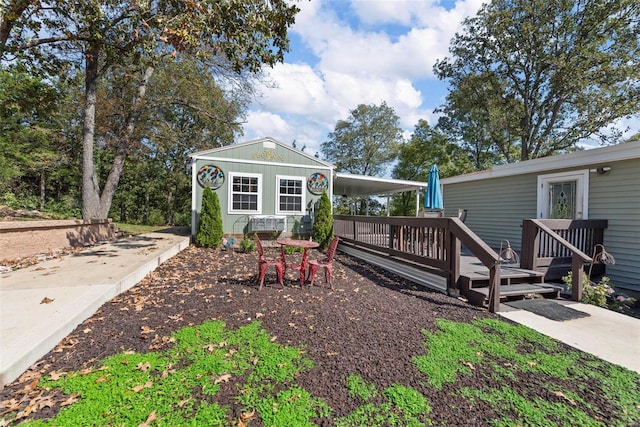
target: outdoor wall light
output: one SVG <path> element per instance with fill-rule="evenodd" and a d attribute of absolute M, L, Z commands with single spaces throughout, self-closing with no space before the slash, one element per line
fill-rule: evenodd
<path fill-rule="evenodd" d="M 597 168 L 597 173 L 600 175 L 608 174 L 611 170 L 611 167 L 607 166 L 605 166 Z"/>
<path fill-rule="evenodd" d="M 500 240 L 500 248 L 499 255 L 502 263 L 506 263 L 519 264 L 520 260 L 518 255 L 516 251 L 512 249 L 508 240 Z M 503 245 L 507 245 L 503 250 Z"/>

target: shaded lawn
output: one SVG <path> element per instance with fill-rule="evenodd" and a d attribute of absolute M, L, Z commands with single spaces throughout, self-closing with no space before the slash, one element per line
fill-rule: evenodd
<path fill-rule="evenodd" d="M 320 425 L 354 426 L 393 425 L 559 425 L 630 426 L 639 424 L 640 376 L 547 338 L 527 328 L 502 321 L 497 316 L 441 294 L 423 289 L 408 281 L 344 255 L 338 255 L 334 271 L 334 291 L 318 286 L 301 288 L 290 271 L 284 289 L 272 284 L 258 293 L 255 284 L 256 255 L 224 252 L 190 247 L 161 266 L 139 284 L 103 306 L 20 379 L 0 394 L 5 412 L 3 423 L 26 421 L 38 424 L 52 418 L 54 425 Z M 273 270 L 266 279 L 275 283 Z"/>

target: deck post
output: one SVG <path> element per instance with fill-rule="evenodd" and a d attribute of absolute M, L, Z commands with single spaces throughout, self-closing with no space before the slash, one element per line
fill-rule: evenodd
<path fill-rule="evenodd" d="M 490 268 L 490 282 L 489 299 L 488 303 L 489 307 L 489 312 L 494 313 L 499 312 L 500 298 L 501 269 L 500 264 L 496 263 L 493 267 Z"/>
<path fill-rule="evenodd" d="M 571 300 L 580 302 L 582 298 L 582 281 L 584 270 L 584 262 L 577 254 L 573 254 L 572 259 L 572 279 Z"/>
<path fill-rule="evenodd" d="M 456 238 L 454 234 L 449 229 L 448 233 L 448 237 L 446 245 L 446 255 L 449 266 L 449 276 L 447 284 L 447 295 L 456 297 L 460 295 L 460 289 L 459 291 L 458 281 L 460 277 L 460 265 L 461 245 L 460 240 Z"/>
<path fill-rule="evenodd" d="M 524 219 L 522 225 L 521 251 L 520 264 L 521 268 L 532 270 L 535 270 L 536 263 L 536 257 L 538 252 L 540 231 L 531 220 Z"/>

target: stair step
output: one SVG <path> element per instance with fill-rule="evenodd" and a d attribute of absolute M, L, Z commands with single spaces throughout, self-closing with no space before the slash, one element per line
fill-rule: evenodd
<path fill-rule="evenodd" d="M 564 288 L 560 285 L 549 283 L 519 283 L 521 284 L 501 285 L 500 288 L 500 298 L 509 298 L 522 297 L 529 294 L 538 294 L 548 298 L 557 298 L 563 289 Z M 489 296 L 489 287 L 469 288 L 465 294 L 470 303 L 477 306 L 485 305 Z"/>

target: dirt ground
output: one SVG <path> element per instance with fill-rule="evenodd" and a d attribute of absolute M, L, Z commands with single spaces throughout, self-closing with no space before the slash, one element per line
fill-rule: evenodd
<path fill-rule="evenodd" d="M 257 255 L 219 251 L 191 246 L 163 264 L 136 286 L 107 303 L 36 364 L 33 370 L 0 392 L 0 401 L 23 396 L 26 385 L 35 377 L 54 371 L 73 371 L 96 365 L 107 356 L 129 350 L 140 352 L 163 349 L 166 344 L 160 339 L 187 325 L 197 325 L 209 319 L 223 319 L 229 328 L 237 328 L 253 320 L 260 320 L 264 328 L 282 344 L 304 346 L 315 367 L 297 378 L 297 383 L 313 395 L 325 399 L 338 418 L 356 410 L 344 384 L 348 374 L 356 374 L 381 390 L 395 383 L 414 388 L 427 397 L 433 408 L 430 417 L 436 425 L 482 425 L 497 416 L 492 405 L 477 400 L 471 408 L 460 401 L 460 387 L 500 387 L 500 382 L 492 378 L 492 373 L 479 368 L 470 376 L 437 390 L 425 384 L 425 377 L 415 368 L 412 357 L 425 353 L 423 330 L 436 331 L 436 319 L 464 322 L 497 316 L 467 303 L 421 287 L 369 264 L 339 253 L 334 264 L 334 291 L 329 289 L 320 275 L 315 287 L 300 286 L 293 271 L 288 271 L 284 289 L 277 284 L 274 270 L 269 271 L 264 289 L 258 293 L 255 272 Z M 591 384 L 567 381 L 565 393 L 577 393 L 587 399 L 589 410 L 606 424 L 615 406 Z M 514 371 L 516 375 L 508 384 L 527 399 L 539 397 L 549 400 L 549 391 L 541 385 L 545 378 Z M 52 397 L 52 404 L 26 418 L 49 418 L 56 413 L 65 397 L 60 393 Z M 217 398 L 218 402 L 238 410 L 232 393 L 221 393 Z M 560 351 L 572 351 L 561 343 Z M 258 420 L 251 423 L 253 427 L 261 425 Z"/>

